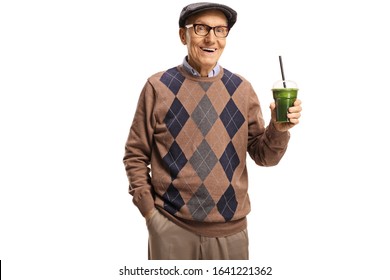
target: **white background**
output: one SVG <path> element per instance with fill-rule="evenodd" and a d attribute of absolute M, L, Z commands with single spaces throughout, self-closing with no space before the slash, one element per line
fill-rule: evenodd
<path fill-rule="evenodd" d="M 152 265 L 147 260 L 147 233 L 144 222 L 127 193 L 127 180 L 122 162 L 125 143 L 139 94 L 147 78 L 154 73 L 180 64 L 187 51 L 178 38 L 178 15 L 188 1 L 149 1 L 87 0 L 41 1 L 1 1 L 0 8 L 0 257 L 4 279 L 126 279 L 117 273 L 124 265 L 131 267 Z M 245 77 L 251 81 L 260 99 L 265 119 L 270 120 L 269 104 L 272 100 L 270 89 L 274 81 L 280 78 L 278 55 L 283 55 L 286 78 L 296 80 L 303 109 L 300 125 L 292 129 L 289 149 L 279 165 L 271 168 L 259 168 L 249 161 L 252 212 L 249 216 L 250 252 L 251 260 L 246 265 L 272 266 L 274 274 L 270 279 L 390 279 L 389 174 L 389 85 L 390 46 L 387 33 L 390 22 L 386 1 L 294 1 L 280 0 L 255 2 L 226 0 L 222 2 L 238 10 L 238 20 L 227 40 L 227 46 L 220 62 L 226 68 Z M 206 263 L 200 262 L 191 265 L 201 267 Z"/>

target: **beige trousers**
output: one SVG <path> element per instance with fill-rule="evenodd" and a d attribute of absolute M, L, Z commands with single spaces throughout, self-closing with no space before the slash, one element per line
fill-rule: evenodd
<path fill-rule="evenodd" d="M 248 234 L 246 229 L 236 234 L 230 236 L 213 238 L 198 235 L 180 227 L 162 215 L 159 211 L 155 211 L 147 221 L 147 225 L 149 233 L 148 255 L 150 260 L 247 260 L 249 256 L 248 249 Z"/>

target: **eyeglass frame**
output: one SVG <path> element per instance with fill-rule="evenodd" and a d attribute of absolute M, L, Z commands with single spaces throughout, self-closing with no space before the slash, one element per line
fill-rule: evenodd
<path fill-rule="evenodd" d="M 204 37 L 208 36 L 211 30 L 213 30 L 214 34 L 217 38 L 225 38 L 229 35 L 230 29 L 228 26 L 223 26 L 223 25 L 211 27 L 211 26 L 204 24 L 189 24 L 185 25 L 186 28 L 190 28 L 193 27 L 195 34 L 200 36 Z M 222 37 L 218 36 L 215 31 L 215 28 L 220 28 L 218 27 L 223 27 L 227 29 L 227 33 L 226 36 Z M 200 25 L 204 26 L 208 28 L 207 34 L 203 35 L 197 33 L 196 30 L 196 26 L 198 26 Z"/>

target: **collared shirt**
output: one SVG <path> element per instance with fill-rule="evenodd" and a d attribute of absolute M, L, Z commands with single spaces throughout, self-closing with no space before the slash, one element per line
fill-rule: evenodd
<path fill-rule="evenodd" d="M 183 66 L 185 70 L 194 76 L 201 76 L 199 72 L 192 67 L 188 62 L 187 60 L 188 56 L 186 56 L 183 61 Z M 213 77 L 217 75 L 220 71 L 220 67 L 218 63 L 217 63 L 215 67 L 208 73 L 208 77 Z"/>

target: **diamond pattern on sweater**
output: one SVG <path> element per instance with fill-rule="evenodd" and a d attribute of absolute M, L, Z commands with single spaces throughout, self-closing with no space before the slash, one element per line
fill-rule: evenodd
<path fill-rule="evenodd" d="M 223 168 L 227 177 L 228 177 L 229 181 L 231 182 L 235 170 L 239 164 L 240 162 L 239 158 L 232 142 L 229 142 L 229 143 L 226 148 L 219 161 Z"/>
<path fill-rule="evenodd" d="M 218 161 L 218 159 L 206 140 L 203 140 L 202 142 L 192 156 L 189 161 L 199 177 L 204 181 L 206 178 L 210 173 Z"/>
<path fill-rule="evenodd" d="M 176 67 L 175 67 L 168 70 L 161 76 L 160 81 L 163 83 L 176 95 L 179 91 L 185 79 L 185 77 L 180 73 Z"/>
<path fill-rule="evenodd" d="M 213 83 L 205 82 L 199 82 L 200 85 L 205 92 L 207 92 L 209 88 L 212 84 Z"/>
<path fill-rule="evenodd" d="M 164 119 L 164 123 L 166 124 L 168 129 L 174 138 L 178 135 L 187 121 L 189 117 L 188 113 L 180 101 L 176 98 L 175 98 L 171 106 Z"/>
<path fill-rule="evenodd" d="M 167 190 L 164 194 L 163 196 L 164 200 L 164 209 L 170 213 L 173 214 L 180 210 L 181 207 L 185 204 L 178 190 L 174 187 L 172 183 L 171 183 Z"/>
<path fill-rule="evenodd" d="M 191 117 L 197 125 L 198 127 L 201 131 L 204 137 L 207 134 L 215 122 L 218 118 L 218 115 L 212 104 L 206 94 L 199 103 L 198 105 L 193 112 L 191 116 Z"/>
<path fill-rule="evenodd" d="M 236 133 L 242 125 L 244 123 L 245 119 L 244 117 L 232 99 L 229 100 L 229 101 L 222 112 L 220 116 L 220 118 L 224 125 L 231 139 L 233 138 Z"/>
<path fill-rule="evenodd" d="M 230 95 L 231 97 L 242 82 L 242 79 L 236 75 L 225 69 L 224 70 L 224 74 L 221 80 L 224 84 Z"/>
<path fill-rule="evenodd" d="M 188 161 L 185 156 L 179 145 L 174 141 L 170 148 L 168 152 L 163 158 L 163 160 L 168 167 L 169 170 L 172 178 L 172 180 L 176 179 L 178 174 L 187 162 Z"/>
<path fill-rule="evenodd" d="M 166 95 L 163 100 L 167 114 L 162 117 L 167 130 L 163 140 L 164 148 L 168 149 L 161 153 L 163 163 L 162 170 L 170 173 L 171 182 L 166 183 L 160 194 L 163 201 L 161 205 L 165 210 L 174 215 L 181 209 L 185 209 L 192 219 L 196 221 L 213 221 L 218 212 L 226 222 L 232 220 L 238 208 L 238 204 L 233 183 L 234 175 L 241 163 L 238 153 L 239 149 L 233 143 L 233 139 L 245 123 L 245 115 L 239 110 L 247 108 L 239 106 L 241 98 L 237 89 L 244 82 L 241 78 L 225 69 L 220 82 L 199 82 L 195 84 L 191 81 L 186 81 L 183 75 L 174 67 L 163 73 L 160 79 Z"/>
<path fill-rule="evenodd" d="M 196 192 L 188 202 L 187 205 L 190 212 L 193 218 L 198 221 L 203 221 L 211 210 L 214 208 L 215 204 L 206 187 L 202 184 L 198 189 Z"/>
<path fill-rule="evenodd" d="M 224 217 L 225 221 L 229 221 L 232 219 L 237 208 L 238 203 L 236 197 L 235 193 L 234 188 L 230 185 L 220 199 L 217 204 L 217 208 L 220 214 Z"/>

